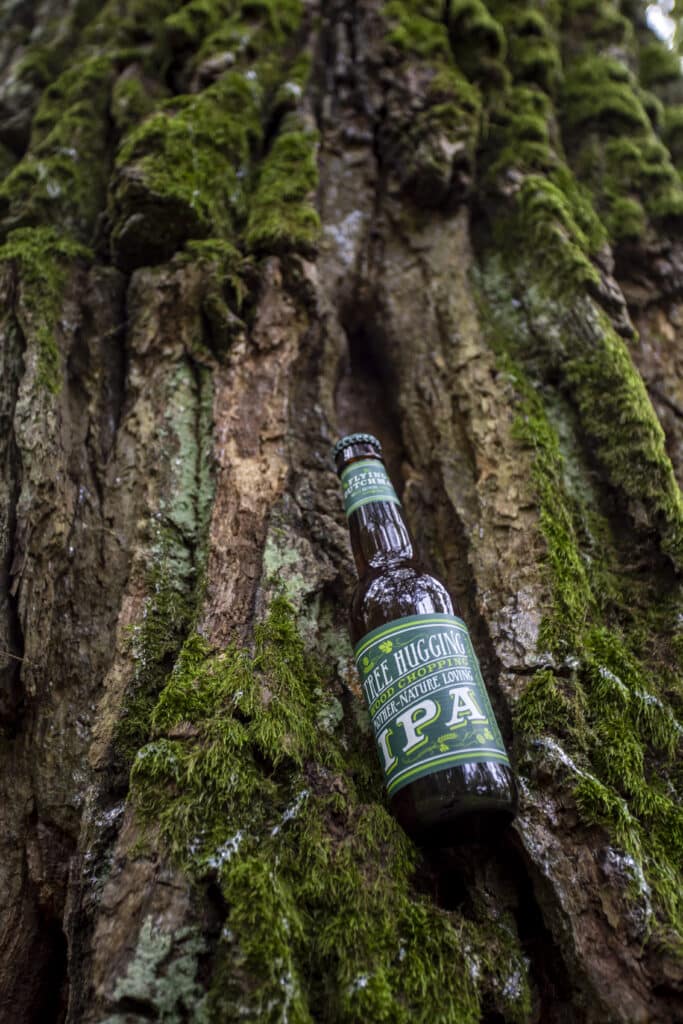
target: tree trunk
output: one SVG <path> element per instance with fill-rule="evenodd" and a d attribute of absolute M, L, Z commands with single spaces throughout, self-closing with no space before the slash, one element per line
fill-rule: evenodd
<path fill-rule="evenodd" d="M 683 511 L 676 475 L 683 473 L 683 192 L 675 160 L 683 158 L 683 86 L 677 58 L 646 28 L 644 6 L 632 0 L 462 0 L 415 2 L 280 0 L 13 1 L 0 7 L 1 318 L 0 667 L 1 690 L 0 1020 L 20 1024 L 176 1024 L 183 1021 L 667 1024 L 683 1020 L 680 785 Z M 520 817 L 497 847 L 418 850 L 389 816 L 345 624 L 355 578 L 329 443 L 350 429 L 377 432 L 424 559 L 448 584 L 468 622 L 522 789 Z"/>

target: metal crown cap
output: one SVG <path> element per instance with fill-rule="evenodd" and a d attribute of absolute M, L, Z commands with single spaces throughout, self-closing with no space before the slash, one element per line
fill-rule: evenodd
<path fill-rule="evenodd" d="M 360 443 L 364 443 L 369 444 L 374 447 L 380 457 L 382 456 L 382 446 L 380 441 L 373 435 L 366 433 L 354 433 L 340 438 L 332 448 L 332 454 L 333 460 L 342 451 L 348 447 Z"/>

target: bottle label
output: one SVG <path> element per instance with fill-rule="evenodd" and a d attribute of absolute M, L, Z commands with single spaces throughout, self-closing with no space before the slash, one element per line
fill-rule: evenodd
<path fill-rule="evenodd" d="M 373 502 L 390 502 L 401 505 L 384 466 L 380 461 L 373 459 L 366 459 L 352 463 L 345 467 L 341 474 L 341 479 L 345 513 L 348 518 L 354 511 L 363 505 Z"/>
<path fill-rule="evenodd" d="M 417 779 L 455 765 L 491 761 L 510 765 L 465 623 L 459 617 L 443 614 L 423 614 L 396 619 L 370 632 L 356 645 L 355 656 L 371 718 L 390 796 Z"/>

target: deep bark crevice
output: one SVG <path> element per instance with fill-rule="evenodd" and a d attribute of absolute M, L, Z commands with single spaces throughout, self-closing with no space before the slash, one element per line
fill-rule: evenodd
<path fill-rule="evenodd" d="M 397 383 L 392 372 L 392 364 L 366 310 L 360 309 L 342 319 L 348 343 L 347 356 L 342 367 L 336 390 L 336 404 L 337 424 L 340 433 L 369 432 L 383 439 L 385 460 L 400 498 L 404 484 L 401 466 L 407 455 L 401 444 L 400 415 L 396 403 Z"/>

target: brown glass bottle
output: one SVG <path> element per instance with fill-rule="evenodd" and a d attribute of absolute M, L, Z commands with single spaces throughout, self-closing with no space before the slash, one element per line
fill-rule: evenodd
<path fill-rule="evenodd" d="M 342 438 L 334 448 L 335 465 L 343 483 L 352 547 L 359 578 L 350 606 L 350 632 L 385 771 L 391 811 L 410 836 L 425 842 L 448 843 L 486 838 L 500 831 L 513 819 L 517 805 L 517 790 L 467 632 L 444 585 L 416 562 L 414 545 L 382 463 L 380 442 L 370 435 L 358 434 Z M 452 689 L 440 684 L 449 677 L 468 678 L 475 672 L 478 683 L 469 688 L 456 681 Z M 468 658 L 448 658 L 461 636 L 469 653 Z M 419 652 L 429 655 L 429 650 L 439 651 L 439 659 L 420 665 Z M 465 733 L 471 736 L 478 729 L 473 743 L 483 745 L 468 754 Z M 424 764 L 411 768 L 406 759 L 424 757 L 424 751 L 431 752 Z M 433 669 L 444 663 L 470 666 L 458 669 Z M 389 778 L 393 769 L 404 781 Z M 394 715 L 402 700 L 406 709 Z M 373 656 L 362 659 L 363 649 Z M 492 738 L 490 754 L 486 735 Z M 406 638 L 419 637 L 412 645 Z M 383 729 L 383 721 L 392 725 Z"/>

